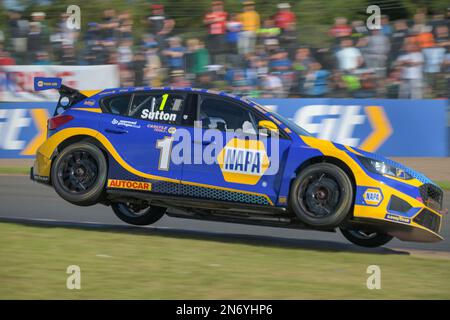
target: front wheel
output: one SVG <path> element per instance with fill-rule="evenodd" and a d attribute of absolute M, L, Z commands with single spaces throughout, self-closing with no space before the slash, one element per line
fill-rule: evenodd
<path fill-rule="evenodd" d="M 359 230 L 355 229 L 342 229 L 341 227 L 341 232 L 346 239 L 355 244 L 364 247 L 368 247 L 372 248 L 382 246 L 384 245 L 393 239 L 393 237 L 387 234 L 370 231 Z"/>
<path fill-rule="evenodd" d="M 307 167 L 300 172 L 292 184 L 290 195 L 290 204 L 297 217 L 303 222 L 312 226 L 324 228 L 335 228 L 346 218 L 352 209 L 353 201 L 353 186 L 349 177 L 342 169 L 335 165 L 330 163 L 317 163 Z"/>
<path fill-rule="evenodd" d="M 162 218 L 166 212 L 167 208 L 155 206 L 144 206 L 128 202 L 120 202 L 116 203 L 112 203 L 111 206 L 114 212 L 119 219 L 129 224 L 136 225 L 148 225 L 152 224 L 156 222 Z"/>

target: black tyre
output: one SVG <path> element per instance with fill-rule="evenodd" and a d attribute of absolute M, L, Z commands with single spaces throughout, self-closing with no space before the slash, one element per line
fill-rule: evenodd
<path fill-rule="evenodd" d="M 92 205 L 98 202 L 103 194 L 107 176 L 107 162 L 104 155 L 100 149 L 92 144 L 84 142 L 80 142 L 69 146 L 62 150 L 53 161 L 51 176 L 52 181 L 55 191 L 65 200 L 79 206 L 87 206 Z"/>
<path fill-rule="evenodd" d="M 143 206 L 131 203 L 118 202 L 111 204 L 112 209 L 118 218 L 125 222 L 129 224 L 136 225 L 148 225 L 152 224 L 156 222 L 162 218 L 166 212 L 167 208 L 155 206 Z"/>
<path fill-rule="evenodd" d="M 303 222 L 309 225 L 322 228 L 335 228 L 344 220 L 352 209 L 353 201 L 353 187 L 350 179 L 342 169 L 335 165 L 328 163 L 319 163 L 308 166 L 299 173 L 292 185 L 290 195 L 290 203 L 292 208 L 299 219 Z"/>
<path fill-rule="evenodd" d="M 372 248 L 382 246 L 387 243 L 393 239 L 393 237 L 387 234 L 370 231 L 366 231 L 354 229 L 342 229 L 341 227 L 341 232 L 346 239 L 355 244 L 364 247 L 368 247 Z"/>

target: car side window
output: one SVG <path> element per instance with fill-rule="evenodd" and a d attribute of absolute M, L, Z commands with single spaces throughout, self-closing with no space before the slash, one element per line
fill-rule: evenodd
<path fill-rule="evenodd" d="M 108 113 L 110 113 L 118 115 L 127 116 L 128 112 L 129 105 L 131 97 L 131 94 L 125 94 L 123 95 L 119 95 L 108 97 L 102 100 L 102 104 Z"/>
<path fill-rule="evenodd" d="M 247 134 L 256 134 L 257 130 L 251 117 L 249 111 L 239 105 L 228 100 L 217 98 L 205 97 L 201 103 L 199 120 L 202 121 L 202 127 L 206 129 L 233 130 L 241 130 Z"/>
<path fill-rule="evenodd" d="M 128 116 L 144 120 L 174 124 L 175 123 L 179 123 L 181 119 L 185 103 L 185 97 L 183 94 L 173 93 L 137 93 L 133 95 Z"/>

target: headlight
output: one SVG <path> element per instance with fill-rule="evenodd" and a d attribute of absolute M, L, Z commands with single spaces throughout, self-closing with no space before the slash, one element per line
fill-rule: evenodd
<path fill-rule="evenodd" d="M 400 179 L 409 180 L 413 178 L 410 174 L 406 172 L 402 169 L 385 163 L 385 162 L 372 159 L 371 158 L 359 157 L 359 158 L 361 162 L 369 171 L 383 175 L 387 175 L 395 177 Z"/>

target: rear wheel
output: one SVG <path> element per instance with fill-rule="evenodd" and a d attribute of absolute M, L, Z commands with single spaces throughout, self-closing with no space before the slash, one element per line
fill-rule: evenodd
<path fill-rule="evenodd" d="M 341 232 L 346 239 L 355 244 L 360 246 L 367 247 L 372 247 L 370 248 L 382 246 L 387 243 L 393 239 L 393 237 L 387 234 L 374 232 L 374 231 L 365 230 L 351 229 L 342 229 L 341 227 Z"/>
<path fill-rule="evenodd" d="M 129 224 L 136 225 L 149 225 L 154 223 L 161 219 L 164 215 L 167 209 L 163 207 L 142 205 L 128 202 L 119 202 L 111 204 L 112 208 L 117 217 L 123 221 Z"/>
<path fill-rule="evenodd" d="M 98 202 L 103 194 L 105 184 L 107 177 L 107 162 L 101 150 L 94 145 L 84 142 L 80 142 L 69 146 L 62 150 L 55 159 L 52 166 L 51 175 L 53 185 L 56 192 L 65 200 L 77 205 L 84 206 L 92 205 Z"/>
<path fill-rule="evenodd" d="M 353 197 L 353 187 L 350 178 L 342 169 L 335 165 L 328 163 L 318 163 L 307 167 L 299 173 L 292 185 L 290 195 L 290 204 L 298 218 L 303 222 L 312 226 L 324 228 L 335 228 L 346 218 L 352 207 Z"/>

